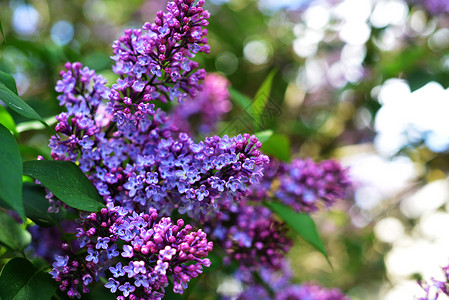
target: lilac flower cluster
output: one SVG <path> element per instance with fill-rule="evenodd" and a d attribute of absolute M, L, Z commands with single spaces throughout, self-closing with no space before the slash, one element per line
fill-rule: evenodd
<path fill-rule="evenodd" d="M 208 242 L 205 233 L 200 230 L 192 233 L 192 226 L 184 225 L 184 221 L 180 218 L 174 225 L 170 218 L 159 218 L 155 209 L 151 209 L 146 213 L 139 214 L 134 211 L 130 211 L 109 204 L 107 209 L 102 209 L 100 213 L 89 213 L 82 216 L 82 227 L 77 228 L 77 237 L 80 242 L 81 249 L 87 249 L 84 254 L 57 256 L 51 273 L 56 281 L 61 282 L 60 288 L 64 291 L 68 289 L 68 296 L 80 296 L 75 292 L 80 284 L 84 293 L 90 292 L 88 286 L 101 276 L 105 276 L 109 279 L 105 285 L 113 293 L 122 294 L 116 299 L 161 299 L 164 294 L 164 288 L 168 286 L 168 276 L 170 275 L 174 283 L 173 291 L 182 294 L 187 282 L 196 277 L 202 272 L 202 268 L 210 266 L 210 260 L 205 258 L 212 249 L 212 242 Z M 62 247 L 68 252 L 68 245 Z"/>
<path fill-rule="evenodd" d="M 279 269 L 275 270 L 268 268 L 262 268 L 259 270 L 260 278 L 256 279 L 246 270 L 241 269 L 235 274 L 235 278 L 246 286 L 244 290 L 231 299 L 244 300 L 256 299 L 277 300 L 348 300 L 350 299 L 338 289 L 328 289 L 314 283 L 305 283 L 300 285 L 291 283 L 292 271 L 288 262 L 283 260 Z M 225 296 L 222 300 L 229 300 Z"/>
<path fill-rule="evenodd" d="M 162 214 L 169 215 L 174 208 L 198 219 L 205 218 L 208 213 L 215 212 L 223 205 L 237 201 L 247 192 L 247 184 L 257 183 L 262 176 L 263 165 L 269 162 L 268 157 L 260 153 L 261 144 L 256 137 L 246 134 L 235 137 L 209 137 L 195 144 L 188 134 L 179 132 L 171 126 L 168 118 L 163 111 L 148 103 L 144 93 L 137 104 L 127 100 L 122 105 L 117 103 L 115 89 L 106 89 L 104 80 L 92 71 L 78 63 L 68 64 L 66 66 L 67 71 L 61 73 L 63 79 L 58 81 L 57 90 L 63 93 L 59 98 L 62 105 L 68 106 L 68 111 L 57 116 L 56 131 L 67 137 L 63 139 L 53 136 L 49 145 L 52 149 L 52 157 L 57 160 L 70 160 L 76 162 L 94 184 L 107 203 L 111 202 L 129 209 L 144 211 L 153 206 Z M 106 109 L 100 100 L 106 97 L 111 98 Z M 51 200 L 55 212 L 57 209 L 57 201 Z M 128 86 L 126 94 L 133 94 Z M 92 105 L 90 97 L 94 97 Z"/>
<path fill-rule="evenodd" d="M 66 255 L 55 255 L 55 260 L 52 265 L 53 269 L 50 273 L 55 280 L 60 283 L 59 288 L 61 291 L 66 292 L 69 297 L 74 298 L 81 298 L 81 294 L 78 289 L 80 286 L 83 293 L 89 293 L 90 291 L 89 286 L 93 281 L 96 276 L 95 264 L 81 259 L 70 250 L 71 246 L 67 243 L 63 243 L 62 248 Z"/>
<path fill-rule="evenodd" d="M 438 299 L 440 295 L 445 295 L 449 296 L 449 266 L 447 266 L 442 268 L 444 274 L 447 280 L 443 281 L 437 280 L 434 278 L 430 278 L 432 279 L 428 282 L 418 281 L 419 285 L 424 289 L 425 295 L 416 299 L 421 300 L 436 300 Z"/>
<path fill-rule="evenodd" d="M 118 294 L 117 299 L 161 299 L 170 275 L 176 292 L 181 294 L 190 279 L 197 277 L 210 262 L 206 257 L 213 247 L 203 231 L 191 232 L 192 227 L 179 220 L 174 225 L 169 218 L 156 219 L 160 216 L 170 216 L 174 209 L 198 222 L 212 219 L 220 212 L 237 206 L 242 197 L 248 194 L 248 186 L 259 182 L 269 158 L 260 152 L 261 144 L 255 136 L 245 134 L 234 137 L 208 137 L 196 144 L 188 134 L 179 131 L 167 115 L 150 101 L 190 97 L 194 95 L 204 74 L 191 59 L 199 51 L 208 52 L 206 32 L 201 26 L 207 25 L 208 13 L 201 8 L 205 1 L 182 0 L 167 3 L 167 13 L 160 12 L 154 24 L 145 24 L 143 30 L 128 30 L 114 45 L 114 72 L 120 76 L 110 89 L 106 87 L 106 81 L 93 71 L 79 63 L 67 63 L 56 88 L 61 95 L 57 98 L 68 111 L 57 116 L 58 123 L 56 129 L 60 136 L 50 137 L 51 157 L 56 160 L 69 160 L 77 163 L 98 190 L 108 207 L 99 213 L 81 214 L 82 226 L 76 229 L 80 251 L 75 251 L 66 243 L 62 248 L 67 254 L 56 257 L 52 272 L 53 278 L 61 283 L 59 287 L 71 297 L 79 297 L 79 291 L 88 292 L 91 285 L 102 277 L 108 278 L 107 289 Z M 259 225 L 252 229 L 255 243 L 271 230 Z M 274 261 L 278 253 L 271 257 L 271 244 L 259 247 L 259 252 L 266 252 L 261 260 Z M 58 211 L 59 201 L 49 192 L 47 196 L 52 204 L 51 211 Z M 238 254 L 232 254 L 250 262 L 248 253 Z"/>
<path fill-rule="evenodd" d="M 278 292 L 274 296 L 270 296 L 269 292 L 261 285 L 254 285 L 247 287 L 238 297 L 233 299 L 242 300 L 260 299 L 271 300 L 349 300 L 349 298 L 345 295 L 338 289 L 327 289 L 319 285 L 311 283 L 306 283 L 301 285 L 291 285 Z"/>
<path fill-rule="evenodd" d="M 204 142 L 195 143 L 185 134 L 180 133 L 178 141 L 171 138 L 160 140 L 155 149 L 148 147 L 142 159 L 136 158 L 132 166 L 128 170 L 128 180 L 123 186 L 133 201 L 144 205 L 146 201 L 158 209 L 162 209 L 168 213 L 177 205 L 178 211 L 196 219 L 208 218 L 208 213 L 216 212 L 222 207 L 238 201 L 247 191 L 247 184 L 257 183 L 262 176 L 263 165 L 269 161 L 267 156 L 261 154 L 259 150 L 261 144 L 256 137 L 246 134 L 231 138 L 227 136 L 221 137 L 215 136 L 206 138 Z M 147 161 L 142 162 L 146 157 Z"/>
<path fill-rule="evenodd" d="M 207 30 L 202 28 L 208 25 L 209 11 L 203 10 L 204 0 L 199 0 L 195 6 L 194 0 L 176 0 L 167 3 L 167 12 L 159 11 L 154 23 L 145 23 L 142 29 L 132 30 L 126 30 L 125 35 L 113 44 L 114 56 L 111 57 L 115 62 L 113 72 L 121 76 L 113 86 L 112 91 L 113 106 L 127 107 L 131 109 L 135 105 L 157 99 L 164 101 L 177 99 L 181 102 L 188 95 L 194 95 L 199 86 L 199 81 L 205 77 L 205 70 L 194 71 L 199 65 L 191 59 L 199 52 L 204 52 L 208 53 L 210 48 L 207 44 Z M 136 118 L 127 118 L 127 122 L 135 122 Z"/>
<path fill-rule="evenodd" d="M 64 134 L 73 133 L 64 141 L 53 136 L 50 145 L 53 159 L 79 161 L 80 168 L 87 174 L 107 203 L 112 202 L 128 209 L 137 209 L 141 211 L 153 206 L 168 216 L 175 207 L 182 213 L 186 213 L 190 216 L 199 219 L 206 217 L 208 213 L 216 211 L 223 205 L 237 201 L 247 192 L 247 184 L 256 184 L 263 175 L 263 165 L 269 162 L 268 157 L 260 153 L 261 144 L 256 137 L 246 134 L 235 137 L 209 137 L 195 144 L 186 133 L 177 133 L 164 125 L 168 123 L 165 114 L 160 110 L 154 111 L 152 105 L 147 111 L 152 113 L 154 118 L 144 129 L 141 122 L 139 128 L 130 138 L 118 136 L 107 137 L 104 131 L 98 133 L 100 127 L 92 125 L 96 133 L 90 136 L 84 134 L 84 130 L 74 121 L 65 112 L 58 116 L 57 131 Z M 85 119 L 90 118 L 93 124 L 93 115 L 83 115 Z M 113 127 L 115 123 L 113 119 L 108 125 Z"/>
<path fill-rule="evenodd" d="M 229 228 L 227 228 L 222 244 L 228 255 L 227 260 L 229 261 L 232 259 L 238 261 L 241 267 L 247 269 L 254 270 L 261 267 L 275 270 L 281 268 L 285 255 L 289 250 L 293 243 L 286 235 L 287 229 L 284 224 L 276 220 L 271 212 L 266 207 L 241 205 L 238 211 L 234 214 L 235 220 Z"/>
<path fill-rule="evenodd" d="M 228 80 L 224 77 L 218 74 L 208 74 L 203 82 L 203 89 L 194 97 L 189 97 L 185 102 L 185 103 L 176 107 L 171 114 L 173 123 L 176 127 L 181 128 L 186 132 L 193 133 L 207 134 L 215 131 L 217 124 L 223 117 L 223 115 L 231 110 L 232 105 L 229 99 L 229 93 L 227 88 L 229 84 Z"/>
<path fill-rule="evenodd" d="M 81 63 L 66 63 L 65 67 L 67 71 L 62 71 L 60 74 L 63 79 L 58 81 L 55 90 L 62 94 L 58 98 L 60 105 L 66 107 L 67 111 L 55 116 L 58 122 L 55 128 L 56 131 L 68 137 L 63 142 L 58 136 L 52 136 L 49 145 L 52 149 L 52 157 L 55 159 L 64 160 L 68 159 L 73 160 L 77 158 L 80 151 L 86 154 L 92 151 L 94 144 L 93 139 L 100 133 L 101 129 L 109 124 L 110 119 L 107 115 L 99 113 L 105 110 L 105 105 L 101 102 L 109 96 L 109 89 L 105 86 L 106 80 L 100 75 L 96 75 L 94 71 L 82 66 Z"/>
<path fill-rule="evenodd" d="M 295 211 L 308 213 L 318 210 L 321 205 L 328 207 L 334 204 L 336 200 L 344 198 L 348 189 L 352 185 L 346 170 L 339 163 L 333 160 L 329 160 L 316 163 L 309 159 L 296 159 L 289 163 L 278 162 L 272 158 L 270 165 L 266 167 L 267 170 L 260 184 L 251 186 L 251 199 L 258 201 L 264 200 L 270 198 L 275 198 L 292 207 Z"/>
<path fill-rule="evenodd" d="M 292 285 L 287 288 L 281 292 L 276 296 L 275 300 L 292 300 L 290 299 L 307 300 L 349 300 L 349 298 L 345 295 L 338 289 L 327 289 L 317 284 L 310 283 L 306 283 L 301 285 Z"/>
<path fill-rule="evenodd" d="M 97 213 L 80 213 L 75 241 L 62 243 L 62 255 L 57 255 L 51 273 L 69 297 L 80 297 L 80 292 L 87 293 L 93 284 L 103 278 L 107 280 L 105 286 L 120 299 L 162 299 L 170 280 L 175 293 L 182 293 L 191 279 L 197 277 L 211 262 L 206 258 L 214 246 L 206 237 L 206 231 L 226 253 L 226 262 L 237 261 L 243 273 L 260 272 L 264 282 L 274 282 L 272 273 L 286 268 L 284 257 L 293 243 L 286 235 L 287 229 L 266 207 L 249 205 L 251 200 L 261 201 L 267 198 L 277 198 L 301 212 L 318 210 L 320 199 L 327 207 L 344 195 L 349 182 L 346 172 L 334 160 L 316 164 L 309 160 L 296 160 L 289 164 L 272 161 L 260 151 L 262 144 L 254 135 L 244 134 L 233 137 L 209 136 L 197 142 L 184 130 L 203 134 L 214 130 L 217 122 L 230 108 L 227 80 L 219 75 L 206 75 L 192 59 L 198 52 L 209 52 L 206 36 L 209 13 L 202 8 L 204 0 L 175 0 L 167 3 L 167 12 L 158 12 L 154 24 L 146 23 L 141 29 L 129 30 L 113 44 L 114 73 L 119 77 L 110 88 L 106 86 L 106 80 L 80 63 L 67 63 L 56 88 L 60 104 L 68 110 L 58 115 L 56 129 L 59 135 L 50 138 L 51 157 L 55 160 L 68 160 L 76 163 L 94 185 L 106 204 L 106 208 Z M 250 280 L 244 280 L 253 297 L 259 291 L 260 298 L 270 299 L 272 292 Z M 290 299 L 301 292 L 279 280 L 270 288 L 279 292 L 279 297 L 289 291 Z M 182 102 L 169 116 L 159 107 L 157 101 L 165 102 L 175 100 Z M 189 223 L 204 226 L 196 231 L 181 219 L 174 223 L 169 217 L 178 212 L 190 219 Z M 56 212 L 61 202 L 48 192 L 51 212 Z M 190 124 L 194 115 L 200 115 L 200 124 L 197 129 Z M 204 86 L 199 84 L 205 78 Z"/>

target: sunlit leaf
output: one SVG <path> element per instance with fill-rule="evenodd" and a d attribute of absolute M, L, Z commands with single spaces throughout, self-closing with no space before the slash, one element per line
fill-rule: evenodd
<path fill-rule="evenodd" d="M 23 164 L 23 173 L 38 180 L 54 194 L 61 201 L 74 208 L 86 211 L 98 211 L 106 206 L 103 203 L 103 199 L 99 196 L 98 192 L 94 186 L 80 169 L 74 163 L 66 161 L 49 161 L 42 160 L 38 161 L 28 161 Z"/>
<path fill-rule="evenodd" d="M 300 213 L 293 211 L 290 207 L 280 203 L 272 201 L 268 201 L 264 203 L 292 229 L 308 243 L 324 255 L 329 262 L 328 256 L 323 243 L 319 235 L 314 221 L 308 214 Z"/>
<path fill-rule="evenodd" d="M 255 133 L 256 137 L 260 140 L 259 141 L 263 143 L 267 141 L 273 135 L 273 131 L 271 130 L 266 130 L 264 131 Z"/>
<path fill-rule="evenodd" d="M 1 105 L 0 106 L 0 124 L 2 124 L 9 130 L 15 134 L 13 135 L 18 135 L 16 125 L 12 117 L 8 111 Z"/>
<path fill-rule="evenodd" d="M 11 91 L 18 95 L 18 93 L 14 77 L 10 74 L 2 71 L 0 71 L 0 83 L 1 83 L 5 86 Z"/>
<path fill-rule="evenodd" d="M 23 300 L 50 300 L 56 291 L 57 287 L 56 283 L 47 272 L 37 270 L 35 266 L 29 261 L 26 259 L 17 257 L 12 259 L 4 266 L 0 276 L 0 299 Z"/>
<path fill-rule="evenodd" d="M 291 154 L 290 146 L 290 142 L 287 136 L 280 134 L 272 134 L 263 144 L 261 150 L 264 154 L 271 155 L 282 161 L 289 161 Z"/>
<path fill-rule="evenodd" d="M 277 71 L 271 71 L 257 91 L 253 102 L 251 106 L 251 112 L 256 128 L 259 128 L 261 120 L 261 115 L 266 105 L 270 95 L 272 86 L 273 79 Z"/>
<path fill-rule="evenodd" d="M 5 205 L 6 207 L 15 210 L 25 221 L 25 215 L 22 200 L 22 160 L 19 148 L 17 142 L 8 129 L 1 124 L 0 125 L 0 139 L 1 143 L 0 152 L 0 165 L 2 169 L 0 173 L 0 192 L 1 204 Z"/>
<path fill-rule="evenodd" d="M 38 121 L 29 121 L 25 122 L 22 122 L 18 124 L 17 125 L 17 131 L 20 133 L 31 130 L 40 130 L 45 128 L 46 126 L 42 123 Z M 51 117 L 44 119 L 45 123 L 51 126 L 56 123 L 57 123 L 57 121 L 55 117 Z"/>
<path fill-rule="evenodd" d="M 24 101 L 20 98 L 12 91 L 2 83 L 0 83 L 0 99 L 13 110 L 19 114 L 25 117 L 32 119 L 38 120 L 48 128 L 49 128 L 52 133 L 56 135 L 53 129 L 49 127 L 40 115 Z"/>

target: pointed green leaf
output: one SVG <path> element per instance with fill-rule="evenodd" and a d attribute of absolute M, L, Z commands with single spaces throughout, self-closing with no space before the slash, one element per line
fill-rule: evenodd
<path fill-rule="evenodd" d="M 48 210 L 49 206 L 49 202 L 47 198 L 45 198 L 46 194 L 44 188 L 40 186 L 33 183 L 23 183 L 23 200 L 25 211 L 26 216 L 33 221 L 38 225 L 44 227 L 51 227 L 59 223 L 63 219 L 65 214 L 61 208 L 59 213 L 49 213 Z"/>
<path fill-rule="evenodd" d="M 264 203 L 285 222 L 292 229 L 298 234 L 308 243 L 324 255 L 329 262 L 328 256 L 323 243 L 319 235 L 314 220 L 307 214 L 294 212 L 290 207 L 280 203 L 272 201 L 268 201 Z"/>
<path fill-rule="evenodd" d="M 264 154 L 271 155 L 283 161 L 289 162 L 291 154 L 290 151 L 290 142 L 287 136 L 280 134 L 274 134 L 269 137 L 269 139 L 264 142 L 263 142 L 261 150 Z"/>
<path fill-rule="evenodd" d="M 6 127 L 9 130 L 15 134 L 13 135 L 18 135 L 18 133 L 15 122 L 10 114 L 6 109 L 6 108 L 1 105 L 0 106 L 0 123 Z"/>
<path fill-rule="evenodd" d="M 60 200 L 70 206 L 77 209 L 87 211 L 99 211 L 100 209 L 105 207 L 103 200 L 94 186 L 80 169 L 78 166 L 71 162 L 65 161 L 48 161 L 43 160 L 39 161 L 28 161 L 23 164 L 23 173 L 41 182 L 46 187 Z"/>
<path fill-rule="evenodd" d="M 57 285 L 48 273 L 42 271 L 38 271 L 34 265 L 29 261 L 23 258 L 16 257 L 9 261 L 4 267 L 0 275 L 0 299 L 23 300 L 49 300 L 53 296 L 57 289 Z"/>
<path fill-rule="evenodd" d="M 246 109 L 251 106 L 252 102 L 251 98 L 250 98 L 236 90 L 230 87 L 228 87 L 228 90 L 231 96 L 231 98 L 233 101 L 239 105 L 244 109 Z"/>
<path fill-rule="evenodd" d="M 29 232 L 24 229 L 23 225 L 19 224 L 16 220 L 2 211 L 0 211 L 0 243 L 3 244 L 12 250 L 22 252 L 25 247 L 31 242 L 31 236 Z"/>
<path fill-rule="evenodd" d="M 0 83 L 1 83 L 5 86 L 11 91 L 18 95 L 18 93 L 15 80 L 13 76 L 11 74 L 1 71 L 0 72 Z"/>
<path fill-rule="evenodd" d="M 20 98 L 4 84 L 0 82 L 0 99 L 13 110 L 23 116 L 31 119 L 35 119 L 39 121 L 43 124 L 48 128 L 49 128 L 52 134 L 56 135 L 55 131 L 51 128 L 35 110 L 24 101 Z"/>
<path fill-rule="evenodd" d="M 22 160 L 19 148 L 17 142 L 8 129 L 1 124 L 0 125 L 0 139 L 1 143 L 0 150 L 0 164 L 2 171 L 0 174 L 0 192 L 1 204 L 5 205 L 9 208 L 15 210 L 25 221 L 25 215 L 22 200 Z"/>
<path fill-rule="evenodd" d="M 270 138 L 273 134 L 273 131 L 271 130 L 266 130 L 261 132 L 255 133 L 255 135 L 259 140 L 259 141 L 263 143 L 270 139 Z"/>
<path fill-rule="evenodd" d="M 270 95 L 272 86 L 273 79 L 277 71 L 273 70 L 274 71 L 271 71 L 257 91 L 253 102 L 251 106 L 251 113 L 254 119 L 255 124 L 257 129 L 260 125 L 260 117 L 265 107 Z"/>

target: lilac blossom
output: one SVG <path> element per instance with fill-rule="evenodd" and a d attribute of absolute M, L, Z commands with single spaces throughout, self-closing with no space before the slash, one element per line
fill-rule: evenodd
<path fill-rule="evenodd" d="M 51 272 L 55 280 L 62 283 L 60 287 L 64 292 L 68 288 L 73 291 L 77 291 L 77 285 L 81 284 L 84 293 L 89 291 L 88 286 L 94 280 L 79 280 L 79 278 L 98 278 L 99 274 L 105 274 L 108 281 L 105 285 L 113 293 L 127 297 L 140 295 L 146 299 L 155 299 L 161 296 L 168 285 L 168 275 L 174 281 L 173 291 L 181 294 L 189 281 L 202 273 L 204 267 L 210 266 L 210 260 L 205 258 L 212 249 L 212 242 L 208 242 L 205 233 L 200 230 L 192 232 L 192 226 L 184 225 L 184 221 L 180 219 L 174 224 L 170 218 L 160 218 L 155 209 L 149 209 L 148 213 L 138 213 L 124 210 L 123 207 L 108 205 L 108 209 L 102 209 L 100 213 L 93 213 L 82 215 L 82 226 L 77 231 L 77 238 L 88 240 L 82 248 L 87 248 L 87 256 L 73 254 L 67 246 L 63 248 L 67 254 L 63 256 L 57 256 Z M 108 255 L 109 250 L 102 247 L 94 248 L 99 244 L 110 242 L 123 244 L 123 250 L 118 251 L 121 255 Z"/>
<path fill-rule="evenodd" d="M 125 30 L 125 35 L 119 38 L 113 45 L 114 54 L 112 58 L 115 62 L 112 70 L 121 77 L 112 87 L 113 110 L 118 106 L 130 107 L 152 100 L 168 101 L 176 98 L 181 102 L 188 95 L 194 95 L 199 87 L 199 81 L 205 78 L 205 70 L 196 70 L 199 64 L 192 60 L 198 52 L 209 52 L 209 45 L 206 37 L 207 31 L 204 27 L 208 25 L 209 11 L 203 10 L 204 0 L 200 0 L 197 4 L 188 0 L 176 0 L 167 3 L 167 12 L 159 11 L 154 23 L 145 23 L 141 29 L 131 29 Z M 127 104 L 126 97 L 133 99 Z M 130 122 L 133 118 L 127 117 Z"/>
<path fill-rule="evenodd" d="M 309 159 L 296 159 L 289 163 L 279 162 L 272 159 L 270 165 L 266 167 L 267 171 L 259 184 L 250 186 L 252 200 L 260 201 L 275 198 L 292 207 L 295 211 L 307 213 L 317 211 L 321 206 L 328 207 L 333 205 L 336 201 L 345 197 L 351 185 L 348 173 L 339 163 L 333 160 L 328 160 L 316 163 Z"/>
<path fill-rule="evenodd" d="M 285 259 L 281 264 L 281 268 L 277 270 L 262 267 L 259 271 L 260 278 L 256 279 L 251 272 L 240 268 L 234 275 L 235 279 L 244 284 L 244 289 L 232 299 L 245 300 L 256 299 L 277 300 L 289 300 L 293 299 L 302 300 L 349 300 L 350 298 L 342 293 L 339 289 L 334 288 L 330 289 L 323 287 L 316 283 L 308 282 L 301 284 L 295 284 L 291 283 L 292 277 L 292 271 L 288 262 Z M 222 300 L 228 300 L 228 297 L 223 297 Z"/>
<path fill-rule="evenodd" d="M 201 114 L 202 125 L 197 131 L 204 133 L 211 131 L 224 113 L 230 109 L 226 80 L 218 75 L 211 75 L 206 79 L 203 91 L 200 83 L 205 77 L 205 70 L 198 70 L 198 64 L 192 60 L 198 52 L 209 52 L 206 38 L 209 13 L 202 8 L 204 1 L 177 0 L 167 3 L 167 12 L 158 12 L 154 24 L 146 23 L 141 29 L 129 30 L 113 44 L 113 70 L 119 77 L 109 89 L 102 77 L 79 63 L 67 63 L 56 88 L 60 104 L 68 110 L 58 115 L 56 129 L 57 135 L 50 138 L 51 157 L 55 160 L 68 160 L 76 163 L 94 185 L 107 206 L 98 213 L 81 212 L 76 232 L 77 246 L 63 244 L 63 253 L 55 258 L 51 274 L 68 297 L 81 297 L 79 292 L 88 293 L 91 286 L 103 276 L 108 289 L 120 299 L 161 299 L 170 281 L 174 292 L 182 294 L 190 280 L 197 277 L 211 263 L 207 256 L 214 246 L 207 240 L 206 232 L 217 240 L 226 251 L 226 261 L 236 260 L 247 271 L 266 269 L 272 271 L 282 269 L 285 255 L 293 243 L 286 235 L 287 229 L 267 208 L 249 205 L 248 200 L 262 200 L 272 194 L 299 211 L 317 210 L 319 198 L 328 206 L 343 195 L 349 181 L 340 166 L 332 161 L 315 164 L 310 161 L 296 160 L 290 164 L 269 163 L 270 159 L 260 151 L 262 144 L 255 136 L 246 133 L 233 137 L 210 136 L 196 142 L 190 134 L 179 131 L 182 125 L 176 111 L 185 109 L 180 105 L 171 116 L 158 107 L 157 101 L 186 100 L 185 107 L 192 107 L 191 114 Z M 181 219 L 174 222 L 169 217 L 173 212 L 185 215 L 194 224 L 204 225 L 205 233 L 200 229 L 195 231 Z M 48 191 L 52 211 L 56 211 L 61 203 Z M 273 183 L 279 183 L 279 188 L 273 191 Z"/>
<path fill-rule="evenodd" d="M 66 145 L 67 141 L 60 141 L 54 136 L 51 141 L 52 155 L 55 159 L 71 160 L 79 163 L 80 167 L 94 184 L 107 203 L 109 202 L 142 211 L 151 207 L 159 209 L 165 215 L 169 215 L 176 206 L 180 213 L 203 220 L 209 214 L 230 203 L 238 202 L 241 197 L 248 193 L 247 186 L 254 183 L 262 176 L 263 166 L 270 160 L 259 151 L 261 144 L 256 137 L 245 134 L 234 137 L 225 137 L 212 136 L 196 144 L 186 133 L 176 133 L 168 124 L 166 115 L 160 110 L 147 109 L 147 113 L 153 117 L 148 127 L 140 127 L 125 136 L 119 131 L 108 137 L 102 131 L 93 137 L 94 147 L 84 148 L 74 143 L 72 147 L 73 151 L 67 156 L 67 149 L 60 153 L 59 148 Z M 68 122 L 63 128 L 68 128 L 70 132 L 77 131 L 76 124 L 73 129 Z M 113 119 L 108 126 L 118 125 L 118 119 Z"/>
<path fill-rule="evenodd" d="M 203 89 L 194 97 L 188 97 L 184 103 L 176 107 L 171 114 L 172 118 L 171 119 L 176 127 L 181 128 L 186 132 L 193 133 L 207 134 L 213 132 L 217 129 L 218 122 L 221 121 L 224 115 L 231 110 L 232 105 L 229 99 L 229 94 L 228 89 L 229 83 L 226 78 L 218 74 L 208 74 L 203 83 Z"/>
<path fill-rule="evenodd" d="M 286 288 L 278 293 L 274 299 L 275 300 L 305 299 L 312 300 L 349 300 L 349 298 L 345 295 L 338 289 L 327 289 L 317 284 L 310 283 L 306 283 L 301 285 L 291 285 Z"/>
<path fill-rule="evenodd" d="M 59 160 L 70 160 L 77 163 L 93 183 L 106 202 L 141 211 L 154 207 L 163 215 L 169 215 L 175 208 L 181 213 L 200 220 L 207 218 L 224 206 L 236 202 L 247 193 L 247 186 L 257 181 L 262 175 L 263 167 L 270 159 L 260 153 L 261 144 L 256 137 L 246 134 L 235 137 L 209 137 L 195 144 L 190 136 L 177 130 L 174 126 L 170 125 L 169 117 L 160 109 L 155 109 L 155 105 L 149 102 L 153 100 L 149 95 L 154 92 L 145 91 L 137 93 L 131 90 L 132 71 L 120 73 L 122 76 L 112 88 L 97 98 L 101 99 L 107 96 L 109 100 L 107 108 L 100 110 L 100 105 L 91 107 L 89 95 L 84 90 L 88 85 L 79 82 L 85 79 L 82 74 L 86 73 L 92 78 L 97 78 L 94 72 L 77 63 L 66 65 L 67 71 L 61 73 L 63 79 L 58 84 L 57 90 L 63 93 L 60 98 L 66 100 L 60 103 L 71 107 L 76 98 L 82 110 L 82 114 L 73 109 L 56 117 L 59 121 L 55 130 L 66 138 L 51 137 L 52 158 Z M 197 6 L 191 8 L 193 24 L 207 25 L 205 18 L 209 15 L 202 10 L 200 0 Z M 123 50 L 115 49 L 123 61 L 123 68 L 132 70 L 130 53 L 124 54 Z M 168 3 L 168 9 L 176 17 L 176 6 L 182 6 L 185 12 L 193 1 L 186 1 L 186 7 L 179 1 Z M 140 45 L 150 49 L 155 41 L 144 38 Z M 156 23 L 150 26 L 153 30 L 161 19 L 173 20 L 163 14 L 159 14 Z M 219 182 L 217 189 L 209 183 L 209 177 L 218 178 Z M 103 114 L 103 118 L 111 121 L 94 123 L 99 114 Z M 142 55 L 135 59 L 139 61 L 148 61 L 149 57 Z M 121 42 L 137 40 L 128 36 L 120 39 Z M 88 126 L 91 134 L 87 139 L 85 130 Z M 150 84 L 160 88 L 164 85 L 155 82 Z M 187 78 L 190 73 L 181 73 L 183 78 Z M 190 72 L 197 67 L 190 65 Z M 78 116 L 82 116 L 82 122 L 78 122 Z M 169 31 L 176 36 L 176 30 Z M 167 29 L 162 29 L 164 35 Z"/>
<path fill-rule="evenodd" d="M 432 278 L 427 282 L 422 281 L 420 280 L 418 281 L 419 285 L 424 289 L 425 295 L 417 298 L 419 300 L 434 300 L 438 299 L 440 295 L 445 295 L 449 296 L 449 266 L 447 266 L 442 268 L 443 272 L 445 276 L 445 280 L 441 281 L 434 278 Z"/>
<path fill-rule="evenodd" d="M 216 219 L 205 223 L 205 230 L 211 233 L 212 237 L 217 239 L 226 252 L 225 262 L 229 262 L 232 260 L 239 262 L 240 268 L 254 271 L 263 268 L 274 270 L 282 268 L 285 254 L 288 252 L 293 243 L 286 235 L 287 229 L 284 224 L 276 220 L 273 214 L 267 208 L 258 206 L 250 206 L 242 203 L 237 207 L 229 208 L 227 212 L 216 215 Z"/>

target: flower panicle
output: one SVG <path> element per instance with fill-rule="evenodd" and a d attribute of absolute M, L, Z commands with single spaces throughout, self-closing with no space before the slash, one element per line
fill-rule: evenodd
<path fill-rule="evenodd" d="M 209 267 L 211 263 L 207 256 L 213 247 L 212 242 L 208 242 L 206 235 L 202 230 L 192 231 L 192 226 L 180 219 L 175 223 L 169 218 L 159 217 L 155 209 L 149 209 L 147 213 L 137 213 L 133 211 L 129 211 L 119 206 L 109 205 L 98 213 L 86 213 L 82 215 L 82 226 L 77 228 L 77 237 L 81 251 L 74 255 L 66 244 L 62 247 L 69 254 L 56 256 L 51 273 L 56 281 L 61 282 L 60 288 L 71 297 L 80 297 L 79 288 L 85 293 L 89 293 L 89 285 L 94 282 L 101 276 L 105 276 L 108 281 L 105 285 L 112 293 L 117 294 L 117 299 L 160 299 L 164 294 L 164 290 L 168 285 L 169 275 L 173 281 L 173 292 L 182 294 L 189 281 L 202 273 L 203 267 Z"/>
<path fill-rule="evenodd" d="M 290 163 L 286 163 L 271 159 L 270 164 L 266 167 L 267 171 L 260 184 L 251 186 L 251 199 L 257 201 L 262 201 L 271 198 L 276 198 L 292 208 L 298 212 L 310 213 L 318 210 L 322 207 L 331 207 L 338 199 L 344 199 L 352 186 L 348 173 L 348 169 L 343 168 L 336 160 L 327 160 L 317 163 L 310 159 L 295 159 Z"/>
<path fill-rule="evenodd" d="M 125 34 L 113 43 L 114 56 L 111 57 L 115 62 L 112 71 L 121 76 L 112 87 L 111 99 L 116 103 L 126 102 L 129 97 L 134 103 L 147 102 L 152 100 L 171 101 L 177 99 L 181 102 L 188 95 L 194 95 L 200 87 L 199 81 L 205 78 L 205 71 L 198 68 L 198 63 L 192 60 L 199 52 L 208 53 L 210 48 L 206 36 L 208 32 L 205 28 L 208 24 L 209 12 L 203 9 L 204 0 L 200 0 L 196 4 L 191 0 L 177 0 L 168 2 L 165 12 L 159 11 L 154 23 L 145 23 L 141 29 L 131 29 L 125 30 Z"/>

